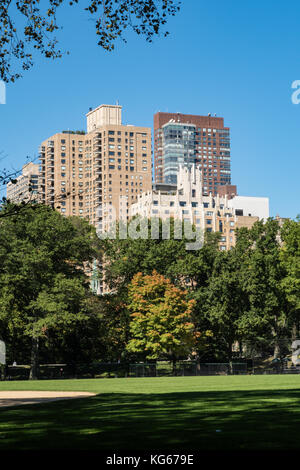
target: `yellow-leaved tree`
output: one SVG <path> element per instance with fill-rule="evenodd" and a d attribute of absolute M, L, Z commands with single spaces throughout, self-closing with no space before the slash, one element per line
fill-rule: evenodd
<path fill-rule="evenodd" d="M 127 345 L 127 350 L 134 353 L 144 353 L 144 357 L 148 359 L 155 359 L 168 357 L 172 358 L 174 368 L 175 367 L 178 356 L 188 355 L 196 345 L 198 339 L 201 334 L 196 332 L 191 316 L 195 301 L 187 299 L 187 291 L 178 288 L 172 284 L 170 280 L 155 271 L 150 275 L 144 275 L 140 272 L 134 276 L 129 286 L 128 303 L 128 308 L 131 313 L 131 319 L 130 326 L 131 338 Z"/>

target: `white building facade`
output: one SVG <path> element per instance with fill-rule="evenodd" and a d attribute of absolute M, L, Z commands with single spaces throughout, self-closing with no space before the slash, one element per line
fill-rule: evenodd
<path fill-rule="evenodd" d="M 138 198 L 137 202 L 131 205 L 129 213 L 130 217 L 139 216 L 147 218 L 151 218 L 155 217 L 165 220 L 169 218 L 179 219 L 183 221 L 188 221 L 197 227 L 206 231 L 221 233 L 220 250 L 230 249 L 235 243 L 235 229 L 245 226 L 249 228 L 258 220 L 266 220 L 269 216 L 269 202 L 268 198 L 236 196 L 229 200 L 227 196 L 222 197 L 218 195 L 214 197 L 202 195 L 202 180 L 201 170 L 193 165 L 189 168 L 181 166 L 178 173 L 177 185 L 170 185 L 158 184 L 154 186 L 153 190 L 141 194 Z"/>

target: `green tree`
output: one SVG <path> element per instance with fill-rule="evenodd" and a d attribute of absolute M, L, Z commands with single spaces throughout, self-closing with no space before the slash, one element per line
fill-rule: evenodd
<path fill-rule="evenodd" d="M 256 222 L 248 232 L 242 231 L 240 235 L 240 242 L 245 250 L 245 254 L 241 270 L 241 279 L 243 290 L 248 298 L 249 306 L 244 312 L 240 320 L 240 330 L 246 338 L 260 337 L 274 347 L 274 357 L 281 357 L 285 354 L 290 335 L 290 309 L 285 292 L 282 286 L 282 280 L 285 276 L 285 272 L 284 268 L 280 262 L 280 228 L 278 222 L 272 219 L 268 219 L 266 223 L 262 221 Z"/>
<path fill-rule="evenodd" d="M 102 340 L 104 348 L 104 356 L 109 361 L 127 361 L 130 355 L 126 349 L 126 345 L 129 339 L 129 332 L 130 316 L 127 307 L 127 296 L 123 296 L 119 294 L 109 294 L 103 297 L 104 309 L 104 313 L 101 324 Z"/>
<path fill-rule="evenodd" d="M 150 221 L 144 220 L 147 235 L 145 239 L 120 238 L 118 229 L 116 233 L 116 239 L 108 239 L 103 241 L 104 264 L 103 274 L 106 283 L 113 289 L 114 295 L 108 297 L 109 314 L 105 315 L 103 320 L 107 326 L 106 330 L 111 338 L 108 342 L 110 346 L 110 353 L 123 359 L 129 352 L 125 353 L 123 347 L 126 343 L 129 333 L 129 327 L 130 319 L 128 310 L 124 306 L 128 301 L 128 288 L 134 276 L 138 273 L 151 275 L 153 270 L 166 277 L 176 286 L 186 288 L 190 291 L 197 290 L 197 302 L 200 295 L 200 286 L 205 287 L 209 281 L 215 257 L 219 251 L 218 246 L 219 235 L 206 232 L 204 246 L 198 250 L 187 250 L 188 239 L 175 237 L 179 236 L 176 232 L 173 219 L 165 222 L 170 224 L 170 239 L 162 239 L 162 221 L 159 219 L 159 237 L 152 239 Z M 202 334 L 195 347 L 195 352 L 202 355 L 208 343 Z M 202 331 L 203 317 L 200 307 L 199 314 L 194 317 L 197 331 Z M 117 305 L 123 305 L 121 309 Z"/>
<path fill-rule="evenodd" d="M 289 220 L 285 221 L 280 233 L 283 244 L 280 251 L 280 260 L 285 271 L 285 275 L 282 280 L 282 285 L 292 309 L 293 323 L 293 334 L 294 340 L 299 334 L 299 325 L 300 303 L 300 217 L 298 216 L 296 220 Z"/>
<path fill-rule="evenodd" d="M 94 229 L 86 221 L 75 218 L 66 218 L 47 206 L 35 205 L 25 211 L 21 218 L 17 215 L 2 219 L 0 225 L 1 234 L 0 243 L 0 321 L 6 335 L 21 335 L 31 339 L 31 377 L 36 379 L 39 359 L 39 343 L 46 339 L 48 331 L 61 331 L 66 330 L 76 322 L 87 319 L 90 311 L 87 299 L 89 284 L 84 269 L 87 263 L 92 261 L 92 257 L 96 255 L 99 242 Z M 12 211 L 9 205 L 1 211 Z"/>
<path fill-rule="evenodd" d="M 144 274 L 151 274 L 153 270 L 170 278 L 172 282 L 179 282 L 184 279 L 181 272 L 181 262 L 178 267 L 176 263 L 180 261 L 185 265 L 187 264 L 186 257 L 190 252 L 185 248 L 188 240 L 183 237 L 178 239 L 173 219 L 165 221 L 166 225 L 170 224 L 170 239 L 163 239 L 162 234 L 163 221 L 157 219 L 159 229 L 157 238 L 152 237 L 151 230 L 151 222 L 146 219 L 142 219 L 140 224 L 146 226 L 145 233 L 146 237 L 135 239 L 129 237 L 125 239 L 120 238 L 119 228 L 117 227 L 115 239 L 107 239 L 103 241 L 104 269 L 104 274 L 105 280 L 112 290 L 120 292 L 122 289 L 126 289 L 136 273 L 140 272 Z"/>
<path fill-rule="evenodd" d="M 206 355 L 215 357 L 218 353 L 218 348 L 216 348 L 216 338 L 212 332 L 212 326 L 209 320 L 209 316 L 205 314 L 207 308 L 209 287 L 213 273 L 216 259 L 220 255 L 219 246 L 220 233 L 215 233 L 205 232 L 204 237 L 204 245 L 198 250 L 188 252 L 182 257 L 176 257 L 173 264 L 170 269 L 175 280 L 180 279 L 180 284 L 188 288 L 190 295 L 196 302 L 193 312 L 193 321 L 197 331 L 201 331 L 206 332 L 202 339 L 197 345 L 194 352 L 197 352 L 198 359 Z"/>
<path fill-rule="evenodd" d="M 237 341 L 241 341 L 239 330 L 239 323 L 241 315 L 247 304 L 247 299 L 240 283 L 240 277 L 241 259 L 238 255 L 236 249 L 225 252 L 218 252 L 215 257 L 211 273 L 208 282 L 205 287 L 196 291 L 194 296 L 197 300 L 197 308 L 195 309 L 199 317 L 199 327 L 205 327 L 212 331 L 213 335 L 211 341 L 213 350 L 215 355 L 225 356 L 226 360 L 232 361 L 232 352 L 233 344 Z"/>
<path fill-rule="evenodd" d="M 195 301 L 187 299 L 187 292 L 175 287 L 170 280 L 154 271 L 151 275 L 144 275 L 140 273 L 135 275 L 129 287 L 128 305 L 132 319 L 130 323 L 131 338 L 127 345 L 127 350 L 134 353 L 142 353 L 146 359 L 157 359 L 165 356 L 172 358 L 174 365 L 179 355 L 186 355 L 191 352 L 196 340 L 194 325 L 191 320 L 192 309 Z"/>
<path fill-rule="evenodd" d="M 47 0 L 43 2 L 39 0 L 2 0 L 0 6 L 0 78 L 5 81 L 14 81 L 21 76 L 21 72 L 15 70 L 16 63 L 20 63 L 21 69 L 28 70 L 33 64 L 33 51 L 38 50 L 44 57 L 54 59 L 62 57 L 63 53 L 58 46 L 58 41 L 55 34 L 61 27 L 57 21 L 57 15 L 62 7 L 68 8 L 73 5 L 79 8 L 79 0 Z M 130 28 L 137 34 L 145 37 L 150 43 L 155 35 L 159 35 L 167 20 L 168 15 L 174 16 L 179 9 L 179 1 L 175 0 L 90 0 L 84 9 L 94 21 L 99 46 L 109 51 L 114 49 L 115 42 L 119 37 L 126 42 L 125 31 Z"/>
<path fill-rule="evenodd" d="M 106 330 L 103 324 L 103 319 L 105 315 L 105 310 L 102 296 L 96 296 L 91 292 L 85 291 L 85 307 L 87 314 L 82 316 L 82 320 L 77 319 L 75 322 L 63 325 L 61 328 L 47 329 L 41 345 L 40 356 L 42 361 L 54 363 L 65 363 L 71 365 L 76 376 L 77 364 L 90 364 L 96 361 L 103 360 L 106 354 Z"/>
<path fill-rule="evenodd" d="M 183 256 L 175 256 L 171 265 L 169 271 L 173 279 L 180 279 L 183 285 L 188 286 L 190 290 L 199 292 L 200 288 L 202 290 L 208 285 L 216 258 L 219 252 L 219 247 L 220 233 L 216 232 L 216 233 L 205 232 L 203 246 L 199 249 L 185 252 Z"/>

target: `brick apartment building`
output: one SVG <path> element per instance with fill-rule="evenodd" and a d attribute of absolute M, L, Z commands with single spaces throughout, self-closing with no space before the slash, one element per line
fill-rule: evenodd
<path fill-rule="evenodd" d="M 154 116 L 154 175 L 155 183 L 159 183 L 176 184 L 179 165 L 189 165 L 194 164 L 202 170 L 203 178 L 203 195 L 216 195 L 221 186 L 231 185 L 230 150 L 230 129 L 224 126 L 224 121 L 223 117 L 193 115 L 177 113 L 158 112 Z"/>

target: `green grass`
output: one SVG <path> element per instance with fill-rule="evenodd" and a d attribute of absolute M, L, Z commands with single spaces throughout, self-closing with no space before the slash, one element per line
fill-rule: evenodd
<path fill-rule="evenodd" d="M 0 450 L 25 449 L 84 449 L 105 451 L 110 450 L 186 449 L 209 450 L 283 450 L 300 448 L 300 376 L 277 376 L 235 376 L 205 377 L 73 380 L 21 382 L 0 382 L 0 390 L 39 390 L 86 391 L 98 393 L 96 397 L 37 405 L 31 405 L 0 410 Z"/>

